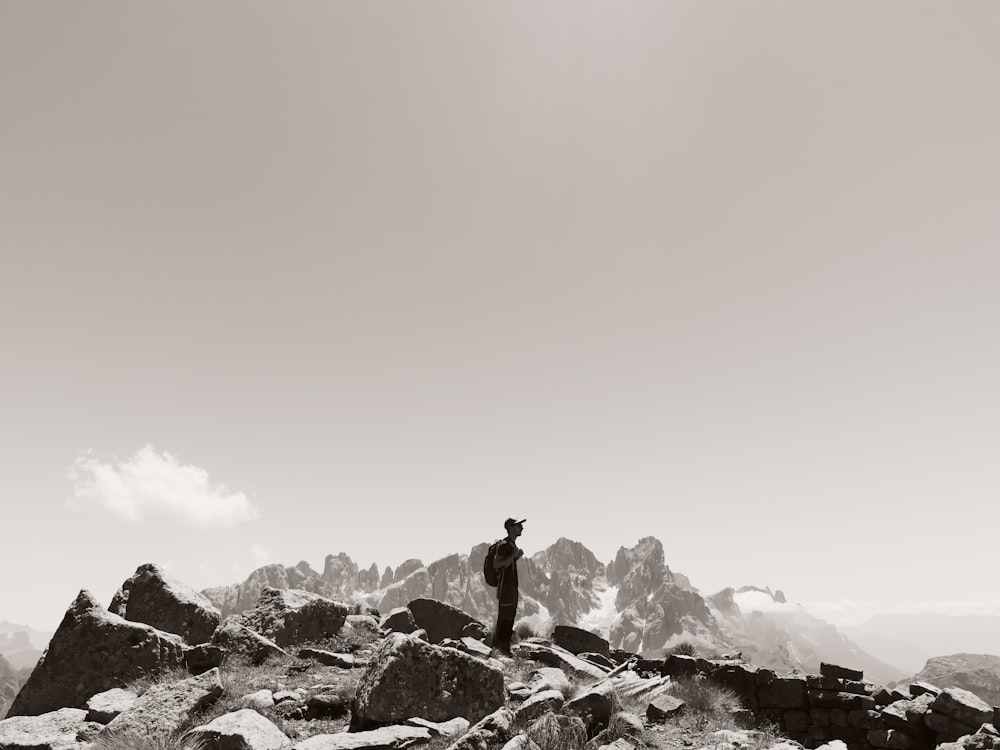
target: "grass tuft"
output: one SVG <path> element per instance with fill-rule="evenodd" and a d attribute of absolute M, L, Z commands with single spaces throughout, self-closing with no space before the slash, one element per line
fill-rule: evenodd
<path fill-rule="evenodd" d="M 689 641 L 682 641 L 667 649 L 665 653 L 667 656 L 674 655 L 681 655 L 693 657 L 697 655 L 697 650 L 693 642 Z"/>
<path fill-rule="evenodd" d="M 528 727 L 525 733 L 542 750 L 579 750 L 586 742 L 586 732 L 579 734 L 564 729 L 561 725 L 553 712 L 547 712 Z"/>
<path fill-rule="evenodd" d="M 182 731 L 167 735 L 124 733 L 105 733 L 101 735 L 89 746 L 90 750 L 207 750 L 208 746 L 206 741 L 199 737 L 194 737 Z"/>

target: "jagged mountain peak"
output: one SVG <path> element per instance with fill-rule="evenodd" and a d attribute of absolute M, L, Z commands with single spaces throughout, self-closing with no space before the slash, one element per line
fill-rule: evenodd
<path fill-rule="evenodd" d="M 565 537 L 562 537 L 544 550 L 533 555 L 531 559 L 540 569 L 550 576 L 554 574 L 577 574 L 592 577 L 605 574 L 605 566 L 599 561 L 594 553 L 583 544 Z"/>

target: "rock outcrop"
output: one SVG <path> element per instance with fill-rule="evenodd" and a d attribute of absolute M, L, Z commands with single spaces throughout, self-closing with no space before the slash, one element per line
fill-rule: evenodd
<path fill-rule="evenodd" d="M 307 641 L 318 640 L 337 634 L 343 626 L 350 611 L 348 605 L 305 591 L 289 589 L 284 590 L 269 587 L 263 590 L 255 607 L 238 616 L 238 622 L 283 647 Z"/>
<path fill-rule="evenodd" d="M 609 640 L 612 646 L 651 657 L 660 656 L 672 638 L 685 634 L 708 646 L 725 650 L 729 643 L 702 596 L 689 588 L 689 583 L 677 579 L 665 563 L 662 543 L 653 537 L 646 537 L 631 549 L 620 548 L 614 561 L 607 565 L 607 580 L 610 585 L 618 586 L 615 602 L 619 614 L 611 629 Z"/>
<path fill-rule="evenodd" d="M 940 656 L 929 659 L 922 670 L 905 682 L 925 682 L 942 689 L 953 687 L 964 689 L 995 705 L 1000 705 L 1000 656 L 985 654 L 960 653 Z"/>
<path fill-rule="evenodd" d="M 353 709 L 352 728 L 364 729 L 398 723 L 415 716 L 441 723 L 459 716 L 475 722 L 504 705 L 503 675 L 500 670 L 480 660 L 453 649 L 438 647 L 404 634 L 392 633 L 382 642 L 373 655 L 358 684 Z"/>
<path fill-rule="evenodd" d="M 239 655 L 246 658 L 254 664 L 261 664 L 269 657 L 273 655 L 286 655 L 286 651 L 273 641 L 261 635 L 245 625 L 240 621 L 238 616 L 233 616 L 226 619 L 217 629 L 212 637 L 212 644 L 219 647 L 228 654 Z"/>
<path fill-rule="evenodd" d="M 200 644 L 209 640 L 222 619 L 221 613 L 206 597 L 179 581 L 158 565 L 150 563 L 140 566 L 132 576 L 125 581 L 112 600 L 109 611 L 131 621 L 145 623 L 163 631 L 179 635 L 189 644 Z"/>
<path fill-rule="evenodd" d="M 92 695 L 121 685 L 140 676 L 154 674 L 183 665 L 184 644 L 179 636 L 160 631 L 148 625 L 128 621 L 105 610 L 89 591 L 83 590 L 68 609 L 45 654 L 10 707 L 9 716 L 41 714 L 65 707 L 82 708 Z"/>
<path fill-rule="evenodd" d="M 333 594 L 317 572 L 303 560 L 296 565 L 287 567 L 277 564 L 264 566 L 254 571 L 242 583 L 205 589 L 201 593 L 215 605 L 225 617 L 245 612 L 256 605 L 264 588 L 297 589 L 328 596 Z"/>

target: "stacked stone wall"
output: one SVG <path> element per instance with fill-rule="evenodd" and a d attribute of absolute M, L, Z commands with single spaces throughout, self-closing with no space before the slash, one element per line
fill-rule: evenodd
<path fill-rule="evenodd" d="M 970 746 L 1000 747 L 994 727 L 1000 719 L 1000 709 L 990 706 L 971 693 L 955 688 L 941 690 L 925 683 L 889 689 L 865 680 L 861 671 L 830 664 L 821 664 L 819 675 L 783 675 L 736 660 L 714 660 L 673 654 L 661 660 L 639 660 L 635 668 L 641 673 L 680 677 L 703 676 L 735 693 L 745 709 L 757 717 L 777 724 L 785 735 L 811 749 L 834 740 L 842 740 L 849 750 L 931 750 L 943 743 L 954 742 L 965 735 L 989 736 L 988 742 L 973 742 Z"/>

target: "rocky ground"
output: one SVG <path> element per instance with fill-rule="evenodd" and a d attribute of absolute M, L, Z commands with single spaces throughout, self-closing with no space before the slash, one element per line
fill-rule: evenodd
<path fill-rule="evenodd" d="M 644 748 L 752 750 L 801 748 L 774 719 L 808 714 L 797 708 L 761 708 L 765 697 L 776 706 L 807 697 L 804 678 L 784 678 L 733 659 L 710 661 L 692 655 L 654 663 L 610 646 L 606 640 L 576 627 L 558 626 L 546 638 L 526 636 L 515 645 L 513 657 L 498 656 L 490 647 L 486 626 L 469 613 L 441 601 L 422 597 L 383 614 L 299 590 L 262 589 L 254 607 L 227 618 L 206 599 L 154 565 L 145 565 L 126 581 L 107 610 L 85 590 L 73 601 L 41 662 L 14 700 L 7 720 L 0 721 L 0 750 L 397 750 L 419 746 L 432 750 L 633 750 Z M 900 729 L 852 729 L 883 739 L 888 750 L 926 750 L 924 715 L 938 721 L 940 736 L 959 741 L 948 750 L 982 750 L 995 747 L 991 708 L 955 692 L 932 695 L 916 720 L 904 710 L 920 696 L 884 691 L 886 712 L 895 705 Z M 815 681 L 819 698 L 875 705 L 872 688 L 849 670 L 834 667 Z M 828 750 L 866 750 L 835 740 L 821 745 Z M 828 723 L 839 708 L 825 709 Z M 721 683 L 728 680 L 741 689 L 731 690 Z"/>

